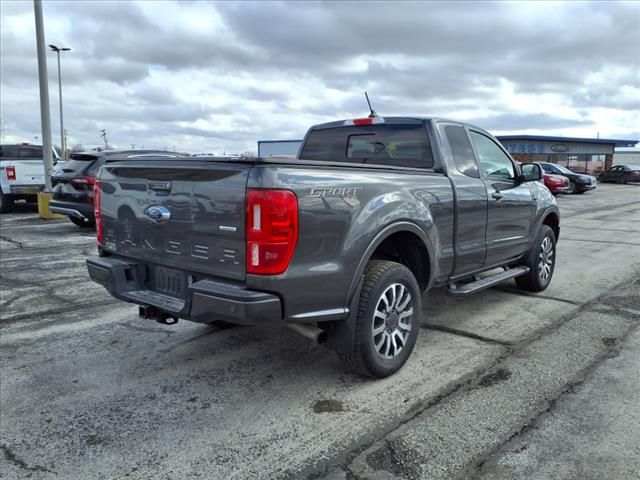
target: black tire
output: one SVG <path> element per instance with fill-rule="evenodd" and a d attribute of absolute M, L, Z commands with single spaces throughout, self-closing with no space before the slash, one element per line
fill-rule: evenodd
<path fill-rule="evenodd" d="M 568 189 L 566 193 L 568 194 L 572 194 L 576 193 L 577 189 L 577 186 L 575 182 L 574 181 L 570 181 L 570 184 Z"/>
<path fill-rule="evenodd" d="M 527 274 L 515 278 L 516 284 L 520 289 L 533 292 L 539 292 L 545 290 L 548 286 L 553 276 L 556 262 L 556 239 L 554 231 L 547 225 L 542 225 L 539 232 L 533 247 L 521 265 L 531 268 Z M 545 252 L 545 241 L 547 238 L 551 243 L 551 255 Z M 548 276 L 545 277 L 543 273 L 545 269 L 543 263 L 549 267 Z M 547 261 L 551 259 L 550 265 Z"/>
<path fill-rule="evenodd" d="M 421 293 L 417 282 L 411 271 L 404 265 L 392 261 L 372 260 L 366 267 L 356 320 L 354 348 L 350 354 L 338 354 L 347 367 L 355 373 L 376 378 L 383 378 L 393 374 L 403 366 L 413 350 L 419 332 L 422 314 Z M 387 313 L 381 312 L 380 306 L 387 305 Z M 389 303 L 388 291 L 392 295 L 391 307 Z M 384 329 L 375 335 L 374 328 Z M 379 353 L 375 341 L 381 346 Z M 387 315 L 384 319 L 375 315 Z M 381 299 L 384 293 L 386 300 Z M 407 314 L 403 320 L 402 314 Z"/>
<path fill-rule="evenodd" d="M 0 192 L 0 213 L 7 213 L 12 211 L 14 203 L 12 198 L 8 195 L 6 195 Z"/>
<path fill-rule="evenodd" d="M 616 183 L 619 184 L 625 184 L 627 183 L 627 179 L 625 177 L 622 177 L 618 178 Z"/>
<path fill-rule="evenodd" d="M 69 220 L 74 224 L 80 227 L 87 228 L 91 228 L 95 227 L 95 220 L 81 219 L 76 217 L 70 216 L 69 215 Z"/>

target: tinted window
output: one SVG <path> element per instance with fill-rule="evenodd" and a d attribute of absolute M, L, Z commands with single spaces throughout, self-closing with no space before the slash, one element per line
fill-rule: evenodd
<path fill-rule="evenodd" d="M 42 147 L 38 146 L 16 145 L 2 145 L 0 148 L 0 157 L 14 158 L 29 159 L 35 159 L 42 160 Z"/>
<path fill-rule="evenodd" d="M 103 157 L 93 163 L 86 171 L 86 175 L 92 176 L 96 177 L 98 172 L 100 168 L 100 167 L 104 165 L 106 158 Z"/>
<path fill-rule="evenodd" d="M 78 174 L 82 173 L 89 167 L 93 164 L 97 157 L 89 155 L 72 155 L 71 159 L 65 162 L 61 166 L 61 170 L 66 173 L 74 173 Z"/>
<path fill-rule="evenodd" d="M 471 137 L 477 152 L 481 169 L 485 177 L 495 179 L 511 180 L 515 178 L 514 166 L 509 158 L 498 146 L 495 142 L 488 137 L 479 133 L 471 131 Z"/>
<path fill-rule="evenodd" d="M 43 158 L 42 147 L 32 146 L 22 146 L 19 151 L 20 155 L 19 154 L 20 158 L 27 159 L 35 159 L 42 160 Z"/>
<path fill-rule="evenodd" d="M 444 129 L 456 167 L 460 172 L 468 176 L 478 178 L 479 174 L 478 169 L 471 144 L 468 138 L 465 128 L 460 126 L 448 125 Z"/>
<path fill-rule="evenodd" d="M 300 159 L 308 160 L 377 164 L 417 168 L 430 168 L 434 165 L 432 153 L 424 125 L 371 125 L 367 126 L 326 128 L 311 131 L 301 151 Z"/>

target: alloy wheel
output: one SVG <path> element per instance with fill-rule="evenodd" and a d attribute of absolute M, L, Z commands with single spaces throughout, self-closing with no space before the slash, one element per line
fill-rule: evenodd
<path fill-rule="evenodd" d="M 542 243 L 539 255 L 538 270 L 538 275 L 540 279 L 543 283 L 547 283 L 549 280 L 551 275 L 554 259 L 554 248 L 552 240 L 548 236 L 544 238 Z"/>
<path fill-rule="evenodd" d="M 409 289 L 400 283 L 394 283 L 385 289 L 379 298 L 375 308 L 372 326 L 372 334 L 375 349 L 380 356 L 387 359 L 395 358 L 402 350 L 406 344 L 412 328 L 412 322 L 414 310 L 412 297 Z"/>

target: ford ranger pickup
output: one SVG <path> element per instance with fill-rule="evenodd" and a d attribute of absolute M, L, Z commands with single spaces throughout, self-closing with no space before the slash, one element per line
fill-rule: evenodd
<path fill-rule="evenodd" d="M 175 159 L 152 155 L 140 159 L 109 157 L 96 179 L 94 202 L 99 255 L 87 259 L 89 274 L 116 298 L 139 305 L 139 315 L 170 325 L 181 319 L 202 323 L 254 325 L 279 323 L 335 350 L 349 368 L 366 376 L 385 377 L 400 369 L 413 350 L 421 324 L 423 293 L 434 287 L 446 287 L 451 295 L 462 297 L 512 279 L 524 290 L 540 292 L 549 286 L 556 263 L 556 244 L 559 234 L 559 211 L 553 196 L 543 184 L 540 164 L 518 165 L 496 139 L 483 129 L 450 120 L 400 117 L 384 118 L 374 116 L 330 123 L 310 127 L 296 157 L 241 158 L 201 157 Z"/>

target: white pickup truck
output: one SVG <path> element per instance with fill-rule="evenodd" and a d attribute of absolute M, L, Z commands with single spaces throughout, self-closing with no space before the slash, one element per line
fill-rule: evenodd
<path fill-rule="evenodd" d="M 0 148 L 0 213 L 11 211 L 15 201 L 23 199 L 28 202 L 35 201 L 37 193 L 43 190 L 45 185 L 45 178 L 42 146 L 26 144 L 2 144 Z M 53 153 L 54 163 L 59 157 L 54 149 Z"/>

